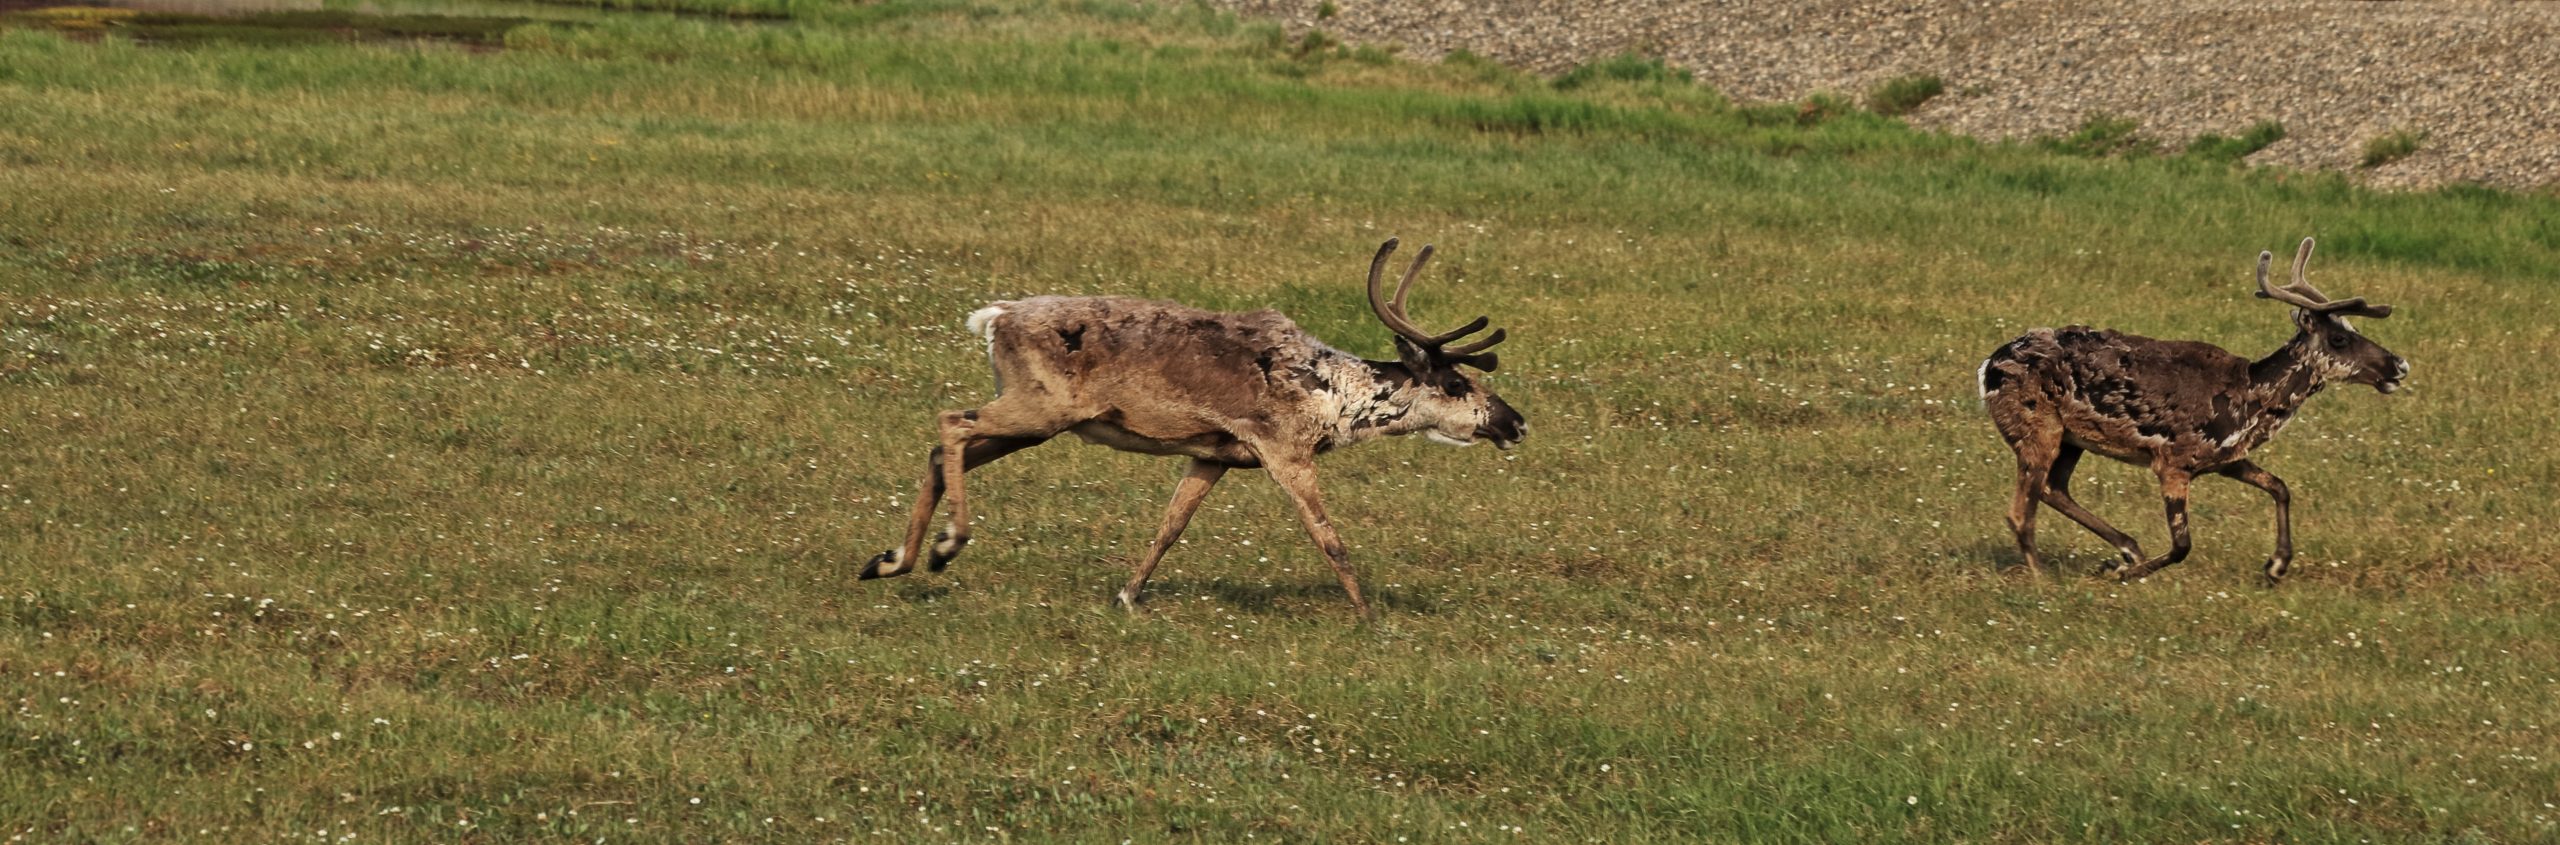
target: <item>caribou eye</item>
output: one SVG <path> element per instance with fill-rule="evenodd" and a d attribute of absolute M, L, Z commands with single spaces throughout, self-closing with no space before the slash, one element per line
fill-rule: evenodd
<path fill-rule="evenodd" d="M 1443 384 L 1443 390 L 1450 397 L 1462 397 L 1468 395 L 1472 389 L 1470 383 L 1462 378 L 1451 378 Z"/>
<path fill-rule="evenodd" d="M 2344 349 L 2348 343 L 2348 339 L 2342 335 L 2334 335 L 2328 338 L 2328 345 L 2333 349 Z"/>

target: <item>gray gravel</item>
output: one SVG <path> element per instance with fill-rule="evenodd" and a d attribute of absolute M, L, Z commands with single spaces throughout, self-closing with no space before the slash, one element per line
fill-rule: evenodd
<path fill-rule="evenodd" d="M 2560 188 L 2560 2 L 2351 2 L 2347 0 L 2148 0 L 2144 2 L 1945 0 L 1918 2 L 1692 0 L 1333 0 L 1337 15 L 1318 21 L 1319 0 L 1211 0 L 1215 4 L 1358 42 L 1401 45 L 1409 56 L 1433 58 L 1455 47 L 1549 74 L 1625 50 L 1659 56 L 1739 100 L 1793 100 L 1815 92 L 1863 93 L 1882 80 L 1907 73 L 1935 73 L 1949 90 L 1908 117 L 1913 123 L 1992 139 L 2066 134 L 2094 113 L 2136 118 L 2144 136 L 2178 145 L 2201 133 L 2236 135 L 2261 119 L 2281 121 L 2289 137 L 2251 157 L 2253 163 L 2346 171 L 2377 187 L 2410 188 L 2465 181 L 2544 191 Z M 2368 140 L 2402 128 L 2428 133 L 2418 154 L 2373 169 L 2358 167 Z"/>

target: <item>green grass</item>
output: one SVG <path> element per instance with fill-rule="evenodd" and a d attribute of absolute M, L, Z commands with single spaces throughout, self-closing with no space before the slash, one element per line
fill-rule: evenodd
<path fill-rule="evenodd" d="M 1277 29 L 1185 6 L 891 2 L 758 27 L 663 19 L 512 29 L 500 53 L 421 43 L 167 49 L 0 31 L 0 527 L 0 822 L 30 841 L 1119 841 L 2539 841 L 2553 839 L 2560 579 L 2548 413 L 2559 349 L 2560 218 L 2550 198 L 2476 190 L 2379 195 L 2332 175 L 2203 166 L 2188 157 L 2086 158 L 1915 131 L 1833 101 L 1741 108 L 1693 85 L 1608 77 L 1571 90 L 1479 62 L 1299 61 Z M 1493 383 L 1535 426 L 1511 454 L 1392 441 L 1327 457 L 1325 494 L 1385 618 L 1358 625 L 1272 485 L 1241 472 L 1216 492 L 1133 619 L 1107 607 L 1180 471 L 1176 463 L 1061 442 L 974 473 L 979 539 L 948 574 L 854 583 L 855 567 L 895 539 L 936 412 L 988 397 L 982 350 L 960 318 L 995 297 L 1114 292 L 1281 310 L 1344 349 L 1388 350 L 1357 292 L 1363 260 L 1389 234 L 1442 248 L 1414 310 L 1428 323 L 1490 312 L 1513 333 Z M 2197 485 L 2195 558 L 2137 586 L 2088 579 L 2104 545 L 2048 516 L 2049 573 L 2017 573 L 2002 518 L 2010 464 L 1971 392 L 1979 357 L 2027 326 L 2085 322 L 2264 353 L 2288 334 L 2283 310 L 2247 296 L 2251 256 L 2318 234 L 2320 286 L 2401 309 L 2361 328 L 2416 363 L 2407 393 L 2331 390 L 2258 458 L 2293 485 L 2301 572 L 2275 591 L 2253 585 L 2269 536 L 2264 498 L 2235 483 Z M 2088 462 L 2080 499 L 2159 546 L 2156 491 L 2140 468 Z"/>

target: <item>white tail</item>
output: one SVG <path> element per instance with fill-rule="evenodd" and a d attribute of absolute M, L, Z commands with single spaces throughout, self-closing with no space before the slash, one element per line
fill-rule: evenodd
<path fill-rule="evenodd" d="M 1005 314 L 1005 306 L 1011 303 L 995 303 L 972 312 L 966 319 L 965 326 L 968 331 L 992 342 L 994 338 L 993 333 L 993 321 Z"/>

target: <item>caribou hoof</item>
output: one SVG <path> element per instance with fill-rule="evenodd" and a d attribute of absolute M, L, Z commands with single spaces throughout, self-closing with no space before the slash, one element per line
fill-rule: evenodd
<path fill-rule="evenodd" d="M 945 570 L 966 543 L 951 544 L 951 535 L 947 530 L 936 535 L 928 550 L 927 570 L 936 574 Z"/>
<path fill-rule="evenodd" d="M 2132 580 L 2141 577 L 2130 573 L 2141 571 L 2141 559 L 2137 553 L 2119 550 L 2120 558 L 2104 561 L 2099 567 L 2095 574 L 2101 577 L 2112 577 L 2120 581 Z"/>
<path fill-rule="evenodd" d="M 895 551 L 884 551 L 868 561 L 858 575 L 857 580 L 870 580 L 889 576 L 882 572 L 883 565 L 895 561 Z"/>

